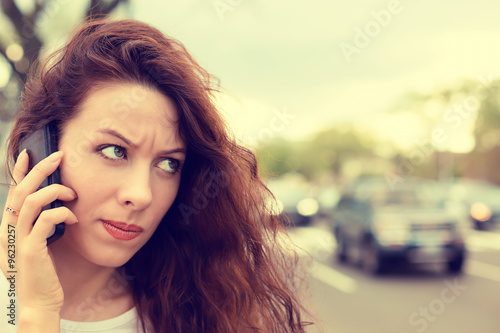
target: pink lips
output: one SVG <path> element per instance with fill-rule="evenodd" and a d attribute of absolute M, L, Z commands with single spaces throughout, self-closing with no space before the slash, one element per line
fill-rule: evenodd
<path fill-rule="evenodd" d="M 110 235 L 116 239 L 121 240 L 131 240 L 139 236 L 144 230 L 143 228 L 136 225 L 123 223 L 124 222 L 119 222 L 108 220 L 102 220 L 103 225 L 105 229 Z"/>

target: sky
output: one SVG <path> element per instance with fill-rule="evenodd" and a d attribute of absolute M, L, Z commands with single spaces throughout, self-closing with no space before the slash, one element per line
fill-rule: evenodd
<path fill-rule="evenodd" d="M 130 16 L 148 23 L 182 42 L 203 67 L 219 79 L 225 94 L 220 97 L 219 104 L 236 136 L 252 145 L 279 135 L 291 140 L 303 140 L 326 128 L 348 122 L 375 132 L 382 137 L 408 147 L 428 136 L 412 116 L 404 113 L 395 115 L 388 112 L 409 92 L 428 93 L 466 79 L 496 78 L 499 72 L 500 46 L 500 21 L 498 17 L 500 2 L 484 0 L 414 0 L 366 1 L 314 0 L 307 1 L 286 0 L 131 0 L 131 6 L 117 13 L 116 17 Z M 40 29 L 52 41 L 58 40 L 57 27 L 75 23 L 83 11 L 86 1 L 52 0 L 55 4 Z M 456 149 L 470 147 L 470 124 L 462 130 L 453 134 Z M 29 0 L 17 1 L 28 4 Z"/>
<path fill-rule="evenodd" d="M 353 122 L 361 127 L 372 128 L 383 136 L 410 145 L 426 136 L 416 122 L 406 116 L 385 116 L 404 95 L 410 92 L 428 93 L 462 80 L 496 76 L 499 71 L 500 47 L 499 41 L 500 23 L 496 14 L 500 11 L 500 3 L 492 1 L 443 1 L 415 0 L 393 1 L 364 1 L 314 0 L 310 1 L 258 0 L 186 1 L 133 1 L 132 11 L 136 18 L 148 22 L 183 42 L 204 67 L 220 79 L 228 94 L 223 103 L 237 134 L 244 139 L 266 139 L 271 135 L 268 129 L 277 112 L 287 112 L 289 121 L 274 134 L 297 140 L 309 137 L 317 131 L 345 122 Z M 453 142 L 469 146 L 466 131 L 454 134 Z"/>

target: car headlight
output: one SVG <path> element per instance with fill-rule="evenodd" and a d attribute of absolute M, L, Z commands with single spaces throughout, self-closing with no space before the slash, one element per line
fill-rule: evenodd
<path fill-rule="evenodd" d="M 479 221 L 486 221 L 490 219 L 492 215 L 491 209 L 485 204 L 480 202 L 476 202 L 471 206 L 470 213 L 473 218 Z"/>
<path fill-rule="evenodd" d="M 303 216 L 310 216 L 315 215 L 318 211 L 319 207 L 318 203 L 315 199 L 311 198 L 306 198 L 299 201 L 296 207 L 299 214 Z"/>

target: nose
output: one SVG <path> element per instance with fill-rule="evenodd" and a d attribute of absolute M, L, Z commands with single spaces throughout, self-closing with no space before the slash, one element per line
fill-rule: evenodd
<path fill-rule="evenodd" d="M 143 210 L 147 208 L 151 205 L 153 197 L 152 193 L 150 171 L 148 166 L 139 167 L 131 168 L 129 172 L 123 177 L 121 186 L 118 193 L 118 199 L 121 205 L 134 210 Z"/>

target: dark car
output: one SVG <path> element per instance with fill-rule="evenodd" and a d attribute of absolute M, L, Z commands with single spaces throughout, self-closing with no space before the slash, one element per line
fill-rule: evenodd
<path fill-rule="evenodd" d="M 278 206 L 272 209 L 274 215 L 285 215 L 293 226 L 305 226 L 311 224 L 313 220 L 318 212 L 319 206 L 317 201 L 312 194 L 312 189 L 308 182 L 299 174 L 288 174 L 279 178 L 271 179 L 267 185 L 276 198 Z"/>
<path fill-rule="evenodd" d="M 443 189 L 448 197 L 449 201 L 457 205 L 461 205 L 464 212 L 474 228 L 478 230 L 491 230 L 497 228 L 500 224 L 500 188 L 493 184 L 487 182 L 464 178 L 461 178 L 452 180 L 440 182 L 440 185 Z"/>
<path fill-rule="evenodd" d="M 359 263 L 365 271 L 375 274 L 383 272 L 394 262 L 401 261 L 412 264 L 433 263 L 444 263 L 450 273 L 461 273 L 466 254 L 466 250 L 462 233 L 463 222 L 460 217 L 447 209 L 444 197 L 440 196 L 433 183 L 428 181 L 408 179 L 392 188 L 382 179 L 377 178 L 370 180 L 365 179 L 349 186 L 342 196 L 334 211 L 334 222 L 333 231 L 337 241 L 336 257 L 340 262 L 353 261 Z"/>

